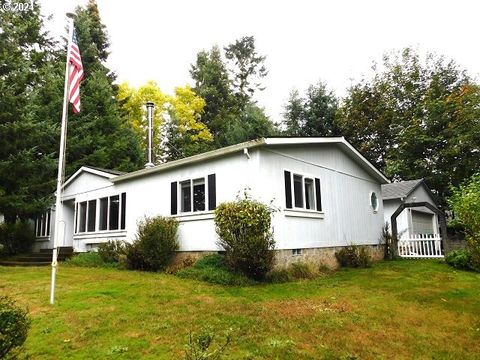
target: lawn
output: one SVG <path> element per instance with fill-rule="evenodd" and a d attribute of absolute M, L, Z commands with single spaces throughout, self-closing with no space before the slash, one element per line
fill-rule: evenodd
<path fill-rule="evenodd" d="M 395 261 L 379 263 L 369 269 L 344 270 L 317 279 L 292 283 L 241 287 L 224 287 L 178 278 L 172 275 L 103 269 L 61 267 L 58 275 L 57 302 L 55 306 L 48 305 L 50 268 L 14 268 L 0 267 L 0 294 L 8 294 L 30 309 L 32 327 L 26 343 L 26 353 L 33 359 L 105 359 L 182 359 L 190 331 L 199 332 L 210 326 L 221 338 L 225 330 L 232 328 L 233 338 L 224 355 L 230 359 L 480 359 L 480 274 L 455 270 L 437 261 Z"/>

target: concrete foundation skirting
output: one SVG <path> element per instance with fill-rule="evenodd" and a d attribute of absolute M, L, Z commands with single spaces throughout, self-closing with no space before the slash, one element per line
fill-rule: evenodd
<path fill-rule="evenodd" d="M 308 263 L 315 267 L 325 266 L 331 269 L 338 268 L 339 265 L 334 254 L 343 248 L 341 247 L 326 247 L 324 248 L 283 249 L 281 250 L 276 250 L 275 263 L 275 268 L 279 269 L 288 267 L 291 263 L 299 262 Z M 212 254 L 217 254 L 217 251 L 182 251 L 177 252 L 171 263 L 172 268 L 181 268 L 192 264 L 201 257 Z M 376 244 L 378 245 L 365 245 L 369 252 L 373 261 L 378 261 L 384 258 L 384 245 Z"/>
<path fill-rule="evenodd" d="M 301 262 L 310 264 L 315 267 L 319 267 L 324 266 L 331 269 L 335 269 L 339 267 L 338 262 L 334 254 L 344 247 L 326 247 L 324 248 L 308 248 L 300 249 L 278 250 L 276 252 L 276 262 L 275 266 L 277 269 L 286 268 L 291 264 L 297 262 Z M 364 245 L 368 250 L 373 261 L 378 261 L 384 259 L 384 246 L 379 244 L 377 245 Z"/>

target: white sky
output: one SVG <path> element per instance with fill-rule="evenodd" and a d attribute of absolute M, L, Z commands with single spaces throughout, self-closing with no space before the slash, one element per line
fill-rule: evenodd
<path fill-rule="evenodd" d="M 279 121 L 290 91 L 295 88 L 303 92 L 307 86 L 322 80 L 340 96 L 344 95 L 347 87 L 369 74 L 372 61 L 380 61 L 383 52 L 412 46 L 423 52 L 432 51 L 453 59 L 476 78 L 480 72 L 479 12 L 480 3 L 474 0 L 429 1 L 425 0 L 382 1 L 366 0 L 358 1 L 282 0 L 278 1 L 254 0 L 231 1 L 225 0 L 134 0 L 97 0 L 101 16 L 110 36 L 111 45 L 108 66 L 117 73 L 118 82 L 128 81 L 136 87 L 151 79 L 156 81 L 164 92 L 172 92 L 175 86 L 182 86 L 192 82 L 189 75 L 190 64 L 194 63 L 198 51 L 211 48 L 215 44 L 224 46 L 243 36 L 255 36 L 258 53 L 267 56 L 266 64 L 269 74 L 263 81 L 267 88 L 256 98 L 272 120 Z M 53 18 L 48 27 L 56 38 L 63 33 L 66 22 L 65 13 L 73 11 L 76 6 L 85 4 L 87 0 L 40 0 L 44 14 L 52 14 Z"/>

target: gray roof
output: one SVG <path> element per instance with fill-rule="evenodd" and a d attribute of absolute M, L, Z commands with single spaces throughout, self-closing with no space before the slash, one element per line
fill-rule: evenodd
<path fill-rule="evenodd" d="M 96 170 L 100 171 L 114 175 L 123 175 L 127 173 L 121 171 L 108 169 L 96 167 L 91 166 L 87 165 L 85 165 L 85 167 Z"/>
<path fill-rule="evenodd" d="M 410 194 L 419 186 L 425 181 L 422 179 L 417 179 L 413 180 L 396 182 L 388 184 L 381 185 L 382 192 L 382 196 L 384 200 L 389 200 L 403 198 L 407 197 Z"/>

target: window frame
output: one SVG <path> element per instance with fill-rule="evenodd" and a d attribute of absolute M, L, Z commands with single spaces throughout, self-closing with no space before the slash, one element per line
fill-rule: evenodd
<path fill-rule="evenodd" d="M 310 174 L 303 174 L 296 171 L 292 171 L 284 168 L 284 172 L 287 171 L 290 173 L 290 182 L 292 201 L 292 208 L 288 208 L 285 210 L 292 211 L 302 211 L 318 213 L 323 213 L 323 210 L 317 210 L 317 196 L 315 188 L 315 179 L 321 179 Z M 302 203 L 302 207 L 298 207 L 296 202 L 297 198 L 295 192 L 295 177 L 301 177 Z M 307 208 L 307 203 L 305 181 L 307 179 L 311 181 L 312 197 L 311 201 L 313 205 L 313 208 Z M 321 186 L 320 191 L 321 193 Z"/>
<path fill-rule="evenodd" d="M 35 219 L 34 233 L 36 238 L 43 238 L 50 237 L 51 227 L 51 209 L 48 209 Z"/>
<path fill-rule="evenodd" d="M 368 199 L 370 210 L 371 208 L 374 213 L 378 213 L 378 212 L 380 205 L 380 201 L 376 191 L 373 191 L 373 190 L 369 192 L 369 201 Z M 376 207 L 373 206 L 372 201 L 372 195 L 375 195 L 376 201 Z"/>
<path fill-rule="evenodd" d="M 199 214 L 208 212 L 212 212 L 214 210 L 208 210 L 209 189 L 208 188 L 208 176 L 201 176 L 197 177 L 192 177 L 188 179 L 177 181 L 177 203 L 178 215 Z M 203 203 L 203 210 L 195 210 L 194 191 L 194 181 L 203 181 L 204 190 Z M 190 210 L 186 211 L 183 210 L 184 206 L 183 201 L 183 190 L 182 185 L 188 183 L 190 191 L 189 190 L 190 202 Z"/>
<path fill-rule="evenodd" d="M 126 206 L 123 206 L 123 202 L 126 201 L 126 192 L 117 193 L 109 195 L 75 202 L 74 231 L 74 235 L 82 235 L 98 233 L 106 233 L 111 232 L 126 231 Z M 118 196 L 118 214 L 117 219 L 118 227 L 115 229 L 111 229 L 110 222 L 112 197 L 114 198 Z M 82 203 L 86 203 L 85 226 L 85 231 L 80 231 L 80 211 Z M 95 216 L 94 230 L 89 230 L 88 223 L 90 216 L 90 204 L 95 202 L 95 207 L 93 211 Z M 106 229 L 100 229 L 100 223 L 102 218 L 101 205 L 106 198 L 106 203 L 104 203 L 106 207 Z"/>

